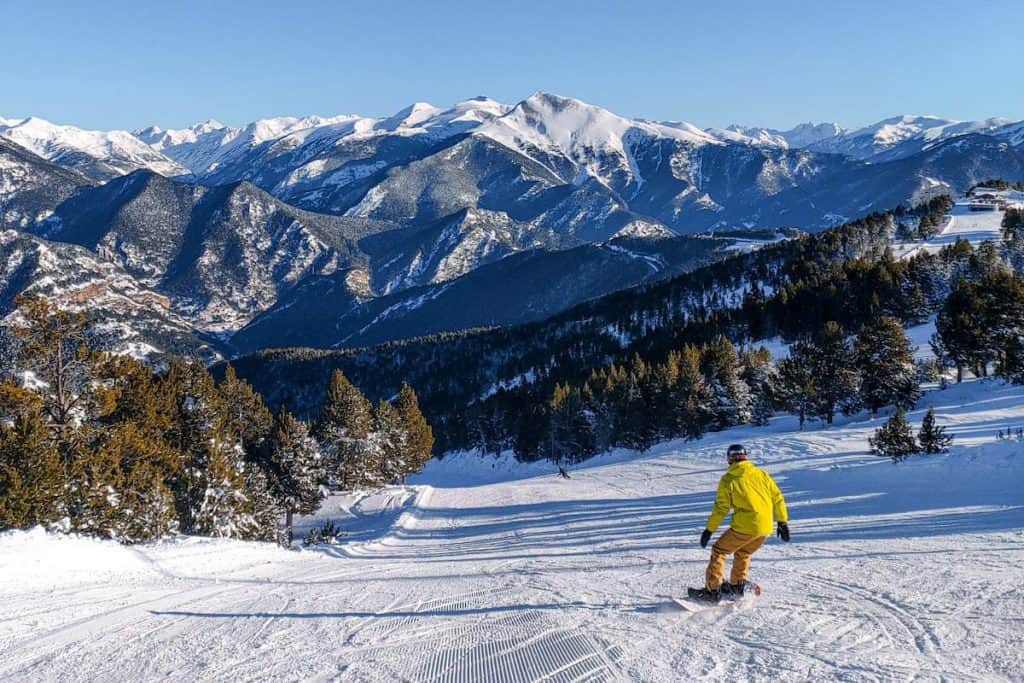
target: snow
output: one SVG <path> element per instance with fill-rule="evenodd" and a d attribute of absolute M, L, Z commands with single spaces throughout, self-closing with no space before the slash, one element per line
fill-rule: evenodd
<path fill-rule="evenodd" d="M 66 125 L 58 125 L 37 117 L 29 117 L 21 121 L 0 121 L 0 135 L 45 158 L 60 163 L 65 155 L 82 155 L 111 164 L 126 173 L 139 168 L 147 168 L 166 176 L 185 175 L 188 170 L 126 131 L 92 131 Z"/>
<path fill-rule="evenodd" d="M 1000 211 L 971 211 L 966 201 L 958 201 L 946 218 L 946 222 L 942 230 L 938 235 L 927 240 L 901 241 L 896 240 L 893 244 L 893 255 L 901 259 L 909 258 L 923 250 L 929 253 L 936 253 L 946 246 L 953 244 L 959 239 L 969 241 L 974 248 L 986 241 L 1000 242 L 1002 238 L 1001 220 L 1004 214 Z"/>
<path fill-rule="evenodd" d="M 577 171 L 572 181 L 579 185 L 590 176 L 610 186 L 612 172 L 619 171 L 625 172 L 638 188 L 644 182 L 631 151 L 633 146 L 644 137 L 665 138 L 692 145 L 723 144 L 713 135 L 688 124 L 663 124 L 620 117 L 603 108 L 574 99 L 538 92 L 518 104 L 505 115 L 482 124 L 473 131 L 474 135 L 485 137 L 532 158 L 540 164 L 548 166 L 543 155 L 536 155 L 534 151 L 564 156 L 577 164 Z M 604 166 L 608 160 L 614 160 L 612 169 Z M 559 175 L 556 170 L 548 167 L 554 175 Z"/>
<path fill-rule="evenodd" d="M 570 481 L 557 476 L 552 465 L 459 453 L 432 463 L 410 486 L 331 498 L 318 518 L 332 518 L 351 532 L 339 544 L 292 552 L 266 544 L 192 538 L 132 547 L 35 531 L 0 534 L 0 676 L 9 680 L 255 680 L 710 680 L 946 679 L 1020 680 L 1024 605 L 1024 443 L 995 439 L 996 431 L 1024 426 L 1024 389 L 986 379 L 927 394 L 909 418 L 916 425 L 929 404 L 956 436 L 951 454 L 919 457 L 898 465 L 866 453 L 866 438 L 884 419 L 845 418 L 833 428 L 797 431 L 793 417 L 777 417 L 768 428 L 739 428 L 694 441 L 662 443 L 643 455 L 619 450 L 572 469 Z M 668 598 L 701 581 L 708 553 L 697 545 L 723 465 L 725 444 L 746 442 L 754 460 L 774 476 L 788 497 L 793 543 L 771 539 L 753 558 L 753 577 L 765 588 L 762 597 L 725 607 L 683 613 Z"/>

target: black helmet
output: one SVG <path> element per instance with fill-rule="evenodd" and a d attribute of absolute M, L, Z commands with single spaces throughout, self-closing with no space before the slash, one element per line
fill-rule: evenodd
<path fill-rule="evenodd" d="M 742 444 L 731 444 L 727 450 L 727 459 L 730 463 L 733 462 L 747 459 L 747 452 L 745 448 Z"/>

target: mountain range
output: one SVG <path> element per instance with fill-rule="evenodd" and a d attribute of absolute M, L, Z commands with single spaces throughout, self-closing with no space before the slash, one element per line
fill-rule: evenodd
<path fill-rule="evenodd" d="M 7 230 L 0 263 L 0 315 L 10 312 L 15 295 L 44 283 L 65 282 L 69 271 L 113 267 L 124 299 L 163 300 L 135 334 L 156 348 L 193 343 L 195 350 L 230 355 L 272 346 L 348 347 L 455 330 L 540 320 L 583 301 L 670 276 L 722 257 L 750 236 L 772 242 L 786 226 L 813 232 L 875 210 L 913 203 L 994 177 L 1024 181 L 1024 123 L 999 118 L 964 122 L 925 116 L 901 116 L 854 130 L 834 124 L 804 124 L 787 131 L 737 126 L 705 130 L 690 124 L 631 119 L 574 99 L 538 92 L 513 106 L 479 97 L 443 109 L 419 102 L 389 117 L 279 117 L 232 128 L 211 120 L 181 130 L 89 131 L 36 119 L 0 119 L 0 230 Z M 44 249 L 67 257 L 29 260 Z"/>

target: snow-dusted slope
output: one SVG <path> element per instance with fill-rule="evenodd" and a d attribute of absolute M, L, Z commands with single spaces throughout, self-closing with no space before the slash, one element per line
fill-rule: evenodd
<path fill-rule="evenodd" d="M 359 121 L 362 117 L 350 116 L 321 117 L 316 115 L 303 117 L 278 117 L 258 120 L 240 128 L 227 126 L 211 119 L 183 129 L 167 130 L 154 126 L 135 132 L 138 138 L 185 167 L 198 176 L 215 171 L 227 159 L 257 145 L 302 130 L 352 121 Z"/>
<path fill-rule="evenodd" d="M 25 229 L 49 217 L 60 204 L 73 195 L 78 188 L 90 185 L 94 182 L 77 172 L 50 162 L 24 148 L 0 137 L 0 229 L 10 228 Z"/>
<path fill-rule="evenodd" d="M 402 488 L 374 498 L 333 499 L 323 513 L 353 532 L 342 544 L 323 552 L 287 552 L 268 545 L 196 539 L 133 548 L 19 532 L 0 536 L 0 675 L 9 680 L 119 679 L 447 681 L 706 680 L 1018 680 L 1024 664 L 1020 615 L 1024 609 L 1024 496 L 1024 443 L 995 440 L 996 431 L 1024 424 L 1024 389 L 977 381 L 923 398 L 958 437 L 951 455 L 922 457 L 899 465 L 865 454 L 866 437 L 881 419 L 798 433 L 788 417 L 765 429 L 745 429 L 659 446 L 644 456 L 614 453 L 559 479 L 549 464 L 516 465 L 457 458 L 433 463 L 419 480 L 415 500 Z M 680 611 L 668 598 L 701 581 L 708 553 L 697 545 L 723 465 L 725 445 L 742 440 L 787 494 L 794 541 L 786 546 L 773 537 L 753 558 L 753 577 L 765 587 L 761 598 L 693 613 Z M 68 572 L 77 563 L 89 572 Z"/>
<path fill-rule="evenodd" d="M 641 185 L 644 181 L 633 155 L 633 146 L 645 139 L 668 139 L 696 146 L 707 144 L 722 144 L 714 136 L 688 124 L 667 125 L 629 119 L 618 116 L 605 109 L 574 99 L 547 93 L 536 93 L 518 104 L 506 115 L 491 121 L 475 130 L 475 134 L 490 138 L 543 164 L 548 156 L 555 155 L 570 159 L 575 165 L 574 183 L 579 184 L 586 178 L 596 178 L 608 186 Z"/>
<path fill-rule="evenodd" d="M 8 139 L 44 158 L 61 165 L 73 168 L 96 180 L 106 180 L 142 168 L 146 168 L 166 176 L 187 175 L 190 171 L 126 131 L 98 131 L 86 130 L 67 125 L 58 125 L 37 117 L 30 117 L 20 121 L 0 120 L 0 136 Z"/>
<path fill-rule="evenodd" d="M 932 144 L 961 135 L 974 133 L 989 134 L 1006 139 L 1016 146 L 1024 142 L 1024 137 L 1015 137 L 1014 133 L 1020 122 L 1014 124 L 1008 119 L 998 117 L 975 121 L 961 121 L 931 116 L 904 115 L 888 118 L 865 127 L 848 129 L 834 123 L 804 123 L 786 131 L 764 128 L 731 126 L 726 129 L 708 129 L 709 133 L 724 140 L 754 144 L 808 149 L 820 152 L 848 155 L 854 158 L 876 162 L 890 161 L 907 157 L 922 151 Z"/>
<path fill-rule="evenodd" d="M 0 326 L 19 314 L 14 309 L 15 298 L 20 295 L 43 296 L 61 308 L 85 311 L 99 320 L 98 327 L 103 333 L 104 341 L 112 351 L 145 355 L 157 351 L 200 356 L 212 361 L 220 357 L 197 337 L 193 325 L 173 311 L 169 298 L 149 287 L 115 264 L 101 259 L 85 248 L 58 242 L 48 242 L 22 232 L 0 230 Z"/>

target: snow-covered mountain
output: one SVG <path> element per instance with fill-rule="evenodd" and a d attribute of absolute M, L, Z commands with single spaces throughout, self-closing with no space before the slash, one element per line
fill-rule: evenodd
<path fill-rule="evenodd" d="M 236 128 L 211 120 L 183 129 L 98 132 L 50 124 L 39 119 L 0 119 L 0 225 L 86 247 L 169 298 L 172 309 L 198 329 L 226 337 L 266 312 L 265 320 L 285 304 L 299 311 L 298 293 L 337 292 L 338 338 L 374 338 L 375 330 L 352 335 L 390 305 L 419 300 L 415 309 L 450 311 L 448 295 L 420 299 L 416 288 L 439 288 L 516 255 L 509 279 L 529 281 L 547 260 L 526 255 L 598 245 L 627 236 L 655 243 L 674 236 L 735 227 L 799 227 L 811 231 L 942 192 L 955 192 L 992 177 L 1024 181 L 1024 123 L 995 119 L 973 122 L 904 115 L 855 130 L 832 124 L 803 124 L 787 131 L 735 126 L 704 130 L 685 122 L 657 122 L 622 117 L 596 105 L 548 93 L 536 93 L 512 106 L 479 96 L 445 108 L 417 102 L 386 118 L 347 115 L 267 118 Z M 496 317 L 439 314 L 439 320 L 524 320 L 558 307 L 527 286 L 513 308 Z M 634 284 L 642 278 L 628 261 L 584 250 L 586 263 L 606 262 L 609 282 Z M 600 287 L 566 288 L 565 306 Z M 412 317 L 388 314 L 387 334 L 402 335 L 398 320 Z M 409 331 L 434 330 L 418 321 Z"/>
<path fill-rule="evenodd" d="M 11 228 L 25 229 L 49 217 L 60 204 L 71 196 L 80 188 L 94 184 L 91 179 L 74 170 L 50 162 L 22 147 L 0 137 L 0 229 Z"/>
<path fill-rule="evenodd" d="M 965 134 L 990 134 L 1009 123 L 1009 119 L 995 118 L 978 121 L 958 121 L 930 116 L 902 116 L 886 119 L 875 124 L 822 139 L 807 146 L 817 151 L 843 154 L 874 162 L 879 162 L 903 158 L 924 150 L 931 145 Z"/>
<path fill-rule="evenodd" d="M 206 333 L 230 332 L 244 325 L 252 316 L 272 305 L 280 294 L 307 277 L 331 275 L 335 270 L 363 265 L 356 242 L 379 227 L 360 220 L 306 213 L 289 206 L 246 182 L 212 187 L 173 181 L 151 172 L 139 171 L 96 188 L 87 189 L 62 205 L 50 218 L 35 227 L 35 231 L 49 239 L 83 246 L 169 297 L 173 310 Z M 355 294 L 367 294 L 357 278 L 352 281 Z"/>
<path fill-rule="evenodd" d="M 217 359 L 217 352 L 197 336 L 193 324 L 173 311 L 168 297 L 147 286 L 124 269 L 84 248 L 62 242 L 49 242 L 22 232 L 7 230 L 0 232 L 0 324 L 6 318 L 17 315 L 14 305 L 14 298 L 21 294 L 44 296 L 63 308 L 85 310 L 98 317 L 107 348 L 142 356 L 158 350 Z"/>
<path fill-rule="evenodd" d="M 37 117 L 29 117 L 20 121 L 0 120 L 0 137 L 10 140 L 42 157 L 55 163 L 75 169 L 95 180 L 107 180 L 143 168 L 149 169 L 166 176 L 188 175 L 189 170 L 161 153 L 135 136 L 125 131 L 91 131 L 67 125 L 58 125 Z"/>

